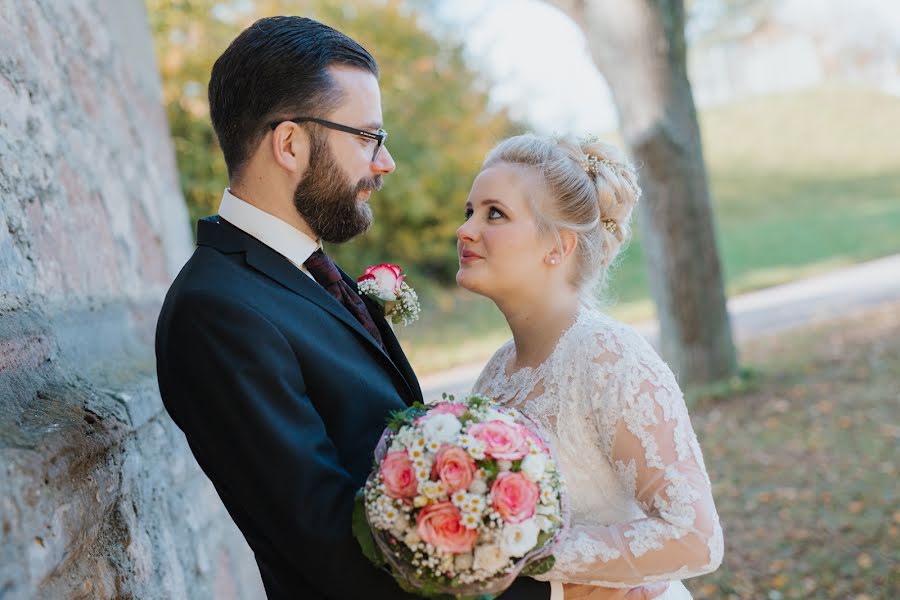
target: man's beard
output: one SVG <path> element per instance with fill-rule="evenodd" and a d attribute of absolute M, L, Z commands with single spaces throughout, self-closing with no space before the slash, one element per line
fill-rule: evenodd
<path fill-rule="evenodd" d="M 325 136 L 311 135 L 310 161 L 306 174 L 295 189 L 294 204 L 296 209 L 312 230 L 324 241 L 330 243 L 343 243 L 363 233 L 371 226 L 373 219 L 371 208 L 367 202 L 361 202 L 357 199 L 360 192 L 368 190 L 376 191 L 382 187 L 383 181 L 381 176 L 362 179 L 355 185 L 350 182 L 328 146 Z"/>

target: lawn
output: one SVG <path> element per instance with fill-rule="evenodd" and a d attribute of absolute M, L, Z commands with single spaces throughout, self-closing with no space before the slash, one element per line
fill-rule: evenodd
<path fill-rule="evenodd" d="M 701 122 L 727 290 L 732 295 L 783 283 L 900 251 L 900 135 L 900 99 L 864 90 L 824 87 L 799 93 L 758 98 L 701 113 Z M 502 316 L 486 300 L 452 290 L 428 294 L 422 321 L 399 333 L 415 367 L 421 374 L 485 358 L 508 336 Z M 631 244 L 616 271 L 609 293 L 610 312 L 629 321 L 653 316 L 653 308 L 649 298 L 639 235 Z"/>
<path fill-rule="evenodd" d="M 755 390 L 725 398 L 701 400 L 691 408 L 692 421 L 703 449 L 725 535 L 725 560 L 719 571 L 686 582 L 696 599 L 794 599 L 807 598 L 865 600 L 900 598 L 900 579 L 896 559 L 900 541 L 900 489 L 897 485 L 900 426 L 900 302 L 799 331 L 758 339 L 741 348 L 745 363 L 752 364 L 759 374 Z"/>

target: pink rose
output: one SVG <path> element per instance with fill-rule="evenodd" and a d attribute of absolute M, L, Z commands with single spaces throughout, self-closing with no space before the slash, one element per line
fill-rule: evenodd
<path fill-rule="evenodd" d="M 459 490 L 467 490 L 473 479 L 477 468 L 475 463 L 466 451 L 457 446 L 445 445 L 440 448 L 436 455 L 432 473 L 432 478 L 439 478 L 448 494 L 451 494 Z"/>
<path fill-rule="evenodd" d="M 531 446 L 538 449 L 539 451 L 549 455 L 549 449 L 538 435 L 523 425 L 518 425 L 525 441 L 531 441 Z"/>
<path fill-rule="evenodd" d="M 494 508 L 506 522 L 514 524 L 520 523 L 530 518 L 534 515 L 540 494 L 538 485 L 519 472 L 503 472 L 498 475 L 491 488 L 491 494 Z"/>
<path fill-rule="evenodd" d="M 428 415 L 447 414 L 452 414 L 457 417 L 461 417 L 466 412 L 467 408 L 465 405 L 451 402 L 440 402 L 428 411 Z"/>
<path fill-rule="evenodd" d="M 461 554 L 472 550 L 478 535 L 477 529 L 468 529 L 462 523 L 460 510 L 449 501 L 425 506 L 419 513 L 417 519 L 417 533 L 423 541 L 431 544 L 440 551 L 453 554 Z"/>
<path fill-rule="evenodd" d="M 379 299 L 386 301 L 397 301 L 401 284 L 405 278 L 400 267 L 396 265 L 386 263 L 368 267 L 363 274 L 357 281 L 359 283 L 365 280 L 374 280 L 377 286 Z"/>
<path fill-rule="evenodd" d="M 473 424 L 469 429 L 469 434 L 485 443 L 485 454 L 494 458 L 504 460 L 517 460 L 522 458 L 529 452 L 520 426 L 507 423 L 498 419 L 486 422 Z"/>
<path fill-rule="evenodd" d="M 418 483 L 412 463 L 405 451 L 388 452 L 382 462 L 380 472 L 382 476 L 384 487 L 387 495 L 396 499 L 413 497 L 417 495 Z"/>
<path fill-rule="evenodd" d="M 465 405 L 448 402 L 439 402 L 429 409 L 426 414 L 415 420 L 416 424 L 432 416 L 443 414 L 451 414 L 457 417 L 461 417 L 466 412 L 467 408 Z"/>

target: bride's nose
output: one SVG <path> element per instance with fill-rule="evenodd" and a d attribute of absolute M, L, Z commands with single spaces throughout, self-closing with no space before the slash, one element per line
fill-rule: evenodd
<path fill-rule="evenodd" d="M 473 241 L 477 239 L 478 232 L 476 227 L 473 223 L 473 218 L 466 221 L 457 229 L 456 236 L 459 241 Z"/>

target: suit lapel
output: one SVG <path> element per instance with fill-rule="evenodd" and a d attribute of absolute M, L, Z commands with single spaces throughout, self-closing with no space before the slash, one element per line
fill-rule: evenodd
<path fill-rule="evenodd" d="M 198 245 L 214 247 L 225 253 L 244 252 L 247 264 L 283 286 L 318 306 L 352 329 L 383 358 L 390 368 L 395 371 L 406 384 L 406 398 L 421 399 L 421 393 L 412 371 L 402 352 L 394 335 L 386 336 L 382 325 L 389 330 L 383 317 L 374 319 L 384 339 L 388 353 L 381 347 L 349 311 L 323 288 L 295 266 L 286 258 L 236 227 L 214 216 L 201 219 L 198 223 Z M 395 364 L 396 349 L 404 360 Z M 351 286 L 356 289 L 355 283 L 350 280 Z M 349 278 L 342 272 L 345 280 Z"/>
<path fill-rule="evenodd" d="M 366 307 L 379 331 L 388 353 L 394 364 L 403 376 L 416 401 L 424 402 L 422 393 L 416 376 L 404 353 L 400 344 L 393 330 L 384 317 L 383 308 L 378 303 L 367 296 L 360 294 Z M 357 283 L 350 278 L 347 274 L 341 271 L 344 280 L 358 293 Z"/>

